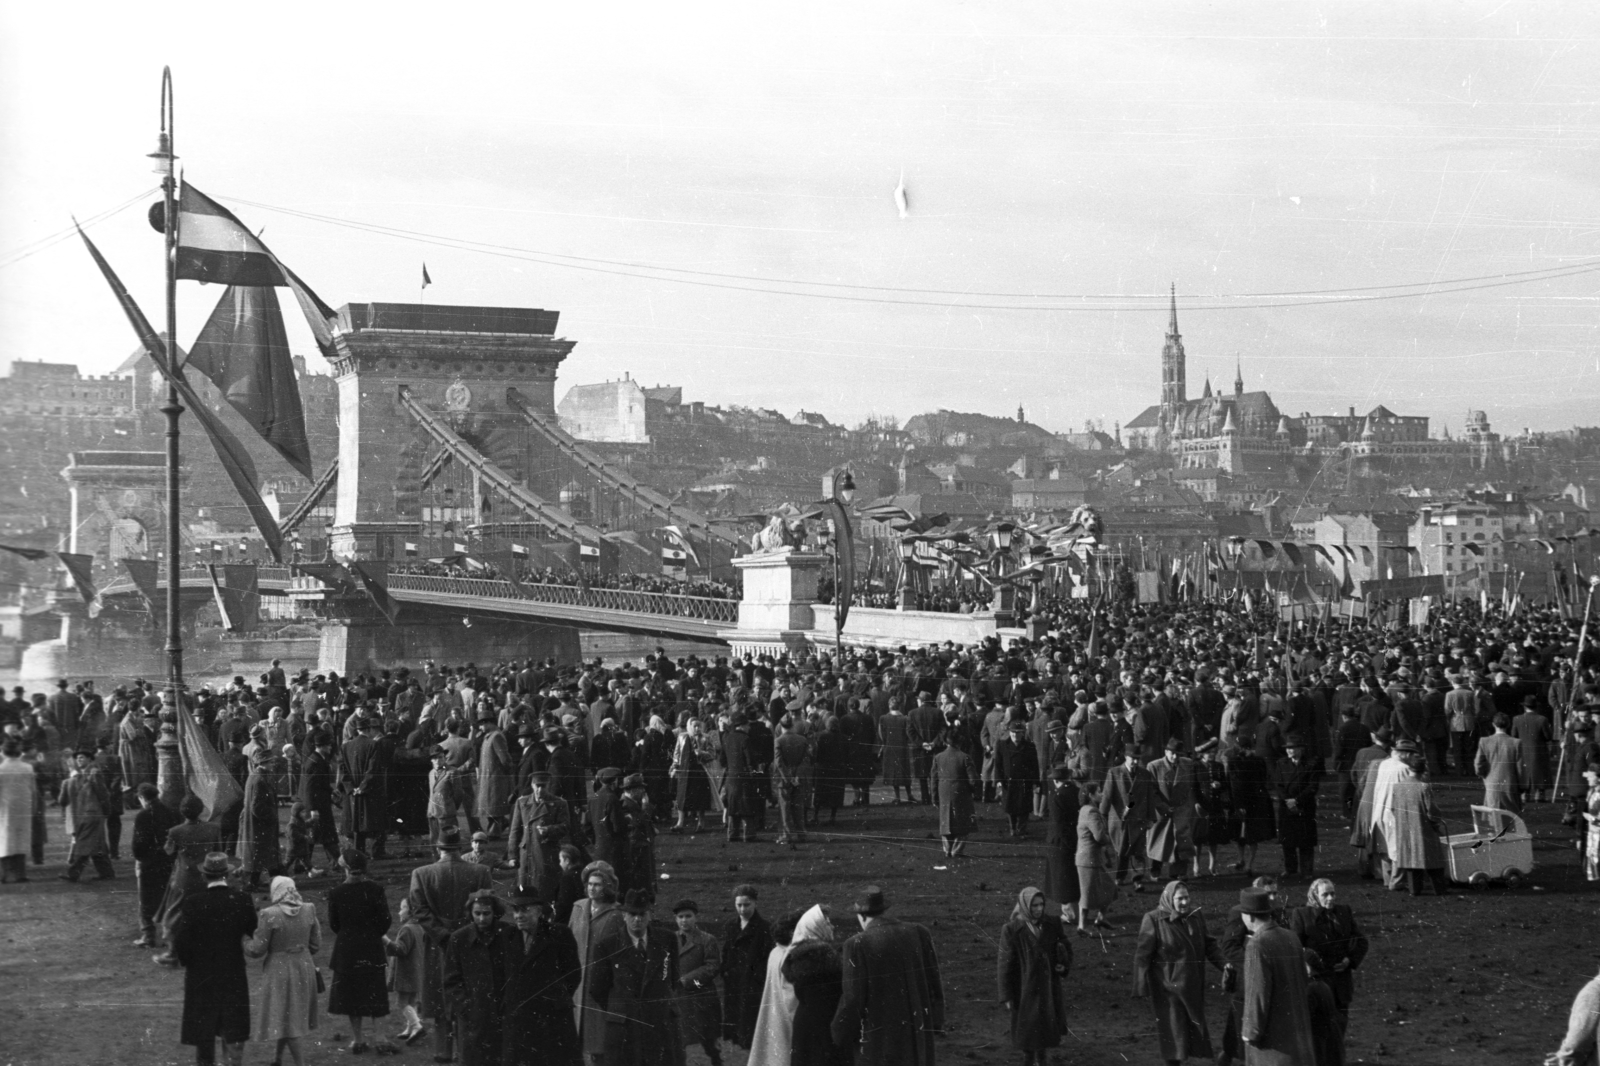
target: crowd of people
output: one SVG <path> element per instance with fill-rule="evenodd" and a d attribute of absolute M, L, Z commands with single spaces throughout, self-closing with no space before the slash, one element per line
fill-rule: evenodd
<path fill-rule="evenodd" d="M 511 572 L 519 583 L 570 586 L 592 589 L 626 590 L 721 599 L 738 599 L 741 593 L 738 583 L 713 579 L 702 576 L 687 576 L 681 579 L 667 576 L 626 572 L 603 572 L 597 567 L 568 568 L 542 567 L 518 563 Z M 497 563 L 472 557 L 461 556 L 451 560 L 411 560 L 391 564 L 390 572 L 436 576 L 493 579 L 506 577 L 506 571 Z"/>
<path fill-rule="evenodd" d="M 395 1042 L 433 1037 L 437 1062 L 675 1064 L 695 1044 L 715 1063 L 728 1040 L 762 1063 L 932 1063 L 945 1008 L 934 944 L 926 927 L 891 920 L 882 888 L 863 888 L 852 910 L 862 930 L 839 945 L 826 908 L 765 919 L 757 883 L 728 886 L 738 917 L 723 930 L 701 929 L 696 899 L 657 900 L 660 839 L 717 827 L 731 846 L 763 838 L 796 849 L 843 808 L 926 804 L 947 858 L 961 858 L 983 803 L 1004 813 L 1007 839 L 1024 840 L 1042 820 L 1038 885 L 1023 888 L 999 939 L 996 998 L 1009 1010 L 1011 1044 L 1026 1062 L 1039 1062 L 1065 1035 L 1073 942 L 1113 926 L 1116 900 L 1160 883 L 1154 907 L 1138 919 L 1134 991 L 1151 1003 L 1163 1057 L 1336 1064 L 1368 940 L 1324 873 L 1341 859 L 1395 891 L 1449 891 L 1434 781 L 1476 777 L 1491 807 L 1564 800 L 1592 880 L 1600 863 L 1600 748 L 1594 740 L 1594 656 L 1578 656 L 1576 623 L 1549 611 L 1485 617 L 1474 603 L 1449 606 L 1425 629 L 1367 623 L 1290 625 L 1236 603 L 1098 607 L 1066 600 L 1048 606 L 1049 631 L 1037 639 L 797 657 L 647 658 L 640 664 L 526 662 L 425 666 L 349 677 L 283 671 L 197 693 L 185 706 L 241 787 L 244 802 L 209 819 L 197 795 L 167 807 L 155 749 L 172 701 L 143 681 L 101 695 L 87 683 L 0 704 L 0 858 L 9 881 L 41 861 L 46 806 L 64 807 L 72 840 L 65 880 L 116 876 L 123 815 L 131 813 L 141 944 L 166 944 L 157 961 L 186 969 L 182 1039 L 209 1063 L 218 1039 L 235 1062 L 244 1039 L 266 1041 L 294 1060 L 323 1012 L 351 1019 L 353 1053 L 383 1046 L 368 1020 L 402 1014 Z M 397 914 L 368 869 L 397 837 L 426 838 L 438 861 L 415 868 Z M 1192 904 L 1190 883 L 1230 873 L 1243 877 L 1238 904 L 1218 929 Z M 1228 1017 L 1215 1042 L 1205 1020 L 1206 965 L 1221 973 Z M 298 893 L 303 883 L 337 876 L 322 914 Z M 325 927 L 334 939 L 325 1007 L 315 960 Z M 1349 837 L 1323 840 L 1318 811 L 1346 819 Z M 246 956 L 266 960 L 253 1004 L 243 975 Z M 1290 883 L 1304 884 L 1305 906 L 1286 907 Z"/>

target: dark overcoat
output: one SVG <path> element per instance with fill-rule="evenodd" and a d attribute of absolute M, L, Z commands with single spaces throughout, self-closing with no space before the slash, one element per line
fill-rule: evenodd
<path fill-rule="evenodd" d="M 677 1012 L 678 956 L 673 932 L 655 925 L 648 929 L 644 948 L 636 948 L 624 924 L 599 945 L 597 957 L 591 961 L 586 977 L 590 997 L 606 1012 L 605 1062 L 610 1066 L 682 1066 L 684 1055 Z"/>
<path fill-rule="evenodd" d="M 975 828 L 975 790 L 980 786 L 980 772 L 969 755 L 958 747 L 947 747 L 933 758 L 933 776 L 934 798 L 938 806 L 940 824 L 939 831 L 942 836 L 965 837 Z"/>
<path fill-rule="evenodd" d="M 781 967 L 782 976 L 793 986 L 796 999 L 796 1010 L 793 1018 L 790 1043 L 790 1066 L 849 1066 L 853 1061 L 853 1048 L 834 1044 L 831 1032 L 831 1024 L 842 994 L 842 966 L 839 954 L 832 944 L 820 941 L 808 940 L 795 945 L 785 957 Z"/>
<path fill-rule="evenodd" d="M 1338 1010 L 1347 1012 L 1353 997 L 1354 985 L 1353 974 L 1365 957 L 1369 948 L 1368 940 L 1359 927 L 1349 906 L 1337 903 L 1331 908 L 1309 906 L 1297 908 L 1289 913 L 1289 927 L 1298 937 L 1304 947 L 1316 951 L 1329 969 L 1323 980 L 1332 991 Z M 1348 963 L 1347 967 L 1339 970 L 1333 968 L 1340 962 Z"/>
<path fill-rule="evenodd" d="M 1010 1003 L 1010 1037 L 1013 1048 L 1024 1051 L 1038 1051 L 1059 1046 L 1067 1025 L 1063 983 L 1072 963 L 1073 953 L 1060 919 L 1047 915 L 1040 920 L 1037 933 L 1022 919 L 1014 918 L 1002 928 L 997 966 L 997 998 L 1002 1004 Z"/>
<path fill-rule="evenodd" d="M 388 833 L 387 763 L 386 748 L 375 739 L 358 735 L 344 744 L 340 758 L 342 779 L 349 793 L 345 811 L 347 832 L 352 836 L 356 833 Z"/>
<path fill-rule="evenodd" d="M 1008 735 L 999 741 L 995 749 L 996 780 L 1004 787 L 1004 806 L 1008 815 L 1019 817 L 1031 814 L 1034 797 L 1040 781 L 1040 770 L 1036 748 L 1025 738 L 1016 741 Z"/>
<path fill-rule="evenodd" d="M 1283 847 L 1297 849 L 1314 849 L 1318 843 L 1316 802 L 1321 776 L 1320 761 L 1307 753 L 1298 764 L 1288 758 L 1281 759 L 1277 765 L 1279 803 L 1278 808 L 1278 838 Z M 1296 802 L 1292 810 L 1287 803 L 1291 799 Z"/>
<path fill-rule="evenodd" d="M 859 1044 L 859 1061 L 865 1066 L 932 1066 L 935 1060 L 935 1034 L 944 1031 L 944 996 L 931 936 L 924 926 L 879 917 L 866 929 L 846 941 L 843 953 L 843 992 L 831 1028 L 835 1043 Z"/>
<path fill-rule="evenodd" d="M 442 991 L 455 1025 L 462 1066 L 499 1066 L 504 1046 L 504 1027 L 507 941 L 519 934 L 509 926 L 498 921 L 485 931 L 470 923 L 450 935 L 443 956 Z"/>
<path fill-rule="evenodd" d="M 518 881 L 521 886 L 533 889 L 542 900 L 554 901 L 560 886 L 559 850 L 570 834 L 570 816 L 567 802 L 546 792 L 540 799 L 531 794 L 519 797 L 514 804 L 508 836 L 508 845 L 518 864 Z"/>
<path fill-rule="evenodd" d="M 724 988 L 723 1031 L 726 1037 L 741 1047 L 749 1048 L 752 1041 L 764 988 L 767 960 L 774 943 L 769 922 L 757 912 L 742 929 L 737 916 L 730 920 L 723 942 L 722 972 Z"/>
<path fill-rule="evenodd" d="M 1274 925 L 1250 936 L 1245 947 L 1242 981 L 1243 997 L 1240 1033 L 1245 1045 L 1246 1066 L 1303 1066 L 1316 1062 L 1312 1045 L 1305 965 L 1300 941 L 1288 930 Z"/>
<path fill-rule="evenodd" d="M 545 922 L 534 937 L 530 950 L 521 931 L 515 930 L 499 939 L 503 957 L 503 1066 L 581 1066 L 582 1052 L 572 1008 L 572 997 L 583 980 L 574 936 L 566 926 Z"/>
<path fill-rule="evenodd" d="M 407 898 L 412 917 L 423 930 L 425 950 L 424 974 L 425 978 L 419 1007 L 423 1017 L 438 1018 L 447 1016 L 447 1003 L 441 989 L 444 958 L 449 937 L 468 923 L 467 900 L 473 892 L 492 887 L 492 874 L 487 866 L 462 861 L 457 853 L 451 853 L 449 858 L 412 870 Z"/>
<path fill-rule="evenodd" d="M 716 937 L 704 930 L 696 929 L 691 935 L 680 931 L 674 933 L 678 955 L 680 1036 L 685 1046 L 693 1044 L 715 1044 L 721 1037 L 721 1006 L 717 991 L 716 980 L 722 965 L 722 944 Z"/>
<path fill-rule="evenodd" d="M 1144 914 L 1134 958 L 1135 994 L 1149 997 L 1155 1014 L 1162 1060 L 1172 1061 L 1213 1055 L 1205 1013 L 1205 966 L 1208 961 L 1220 970 L 1227 964 L 1219 942 L 1209 934 L 1202 916 L 1194 912 L 1179 916 L 1158 908 Z"/>
<path fill-rule="evenodd" d="M 608 784 L 603 784 L 591 794 L 588 803 L 588 823 L 592 841 L 591 852 L 593 861 L 602 861 L 616 868 L 618 861 L 619 846 L 625 841 L 626 823 L 620 811 L 618 792 Z"/>
<path fill-rule="evenodd" d="M 1080 883 L 1075 860 L 1078 838 L 1077 830 L 1081 796 L 1076 784 L 1068 782 L 1059 788 L 1051 784 L 1046 797 L 1046 826 L 1045 839 L 1046 865 L 1044 893 L 1047 900 L 1063 906 L 1076 906 L 1080 893 Z"/>
<path fill-rule="evenodd" d="M 182 918 L 174 933 L 173 952 L 185 971 L 180 1043 L 208 1049 L 218 1039 L 230 1044 L 250 1039 L 250 996 L 243 949 L 243 939 L 254 935 L 259 918 L 248 894 L 219 884 L 184 899 Z"/>

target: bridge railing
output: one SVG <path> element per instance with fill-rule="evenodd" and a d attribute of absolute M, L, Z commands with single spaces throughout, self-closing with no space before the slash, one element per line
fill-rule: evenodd
<path fill-rule="evenodd" d="M 695 619 L 732 625 L 737 623 L 739 602 L 735 600 L 642 591 L 533 583 L 522 583 L 520 594 L 509 581 L 498 579 L 409 574 L 390 574 L 386 582 L 389 590 L 526 600 L 553 604 Z"/>
<path fill-rule="evenodd" d="M 263 585 L 288 587 L 293 581 L 295 574 L 288 566 L 258 566 L 258 581 Z M 136 587 L 130 578 L 123 574 L 99 588 L 103 597 L 136 592 Z M 180 584 L 209 584 L 209 573 L 205 567 L 184 567 L 179 572 Z M 158 586 L 165 587 L 166 572 L 163 566 L 158 575 Z"/>

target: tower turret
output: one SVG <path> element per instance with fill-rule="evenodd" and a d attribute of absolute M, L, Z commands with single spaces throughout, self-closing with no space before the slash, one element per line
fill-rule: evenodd
<path fill-rule="evenodd" d="M 1175 283 L 1170 288 L 1170 310 L 1169 325 L 1162 353 L 1162 383 L 1161 404 L 1164 410 L 1170 414 L 1176 407 L 1186 402 L 1186 379 L 1185 356 L 1177 321 Z"/>

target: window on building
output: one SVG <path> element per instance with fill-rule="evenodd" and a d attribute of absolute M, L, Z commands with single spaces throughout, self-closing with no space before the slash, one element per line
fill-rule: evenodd
<path fill-rule="evenodd" d="M 1445 563 L 1445 572 L 1454 572 L 1453 564 L 1449 563 Z"/>

